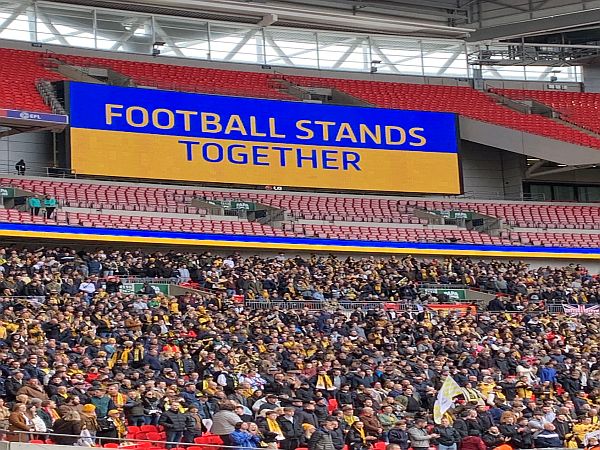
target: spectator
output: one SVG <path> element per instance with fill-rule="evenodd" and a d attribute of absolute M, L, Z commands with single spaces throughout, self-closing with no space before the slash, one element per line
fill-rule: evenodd
<path fill-rule="evenodd" d="M 82 442 L 83 446 L 95 446 L 95 438 L 99 429 L 99 425 L 96 416 L 95 407 L 92 403 L 83 405 L 80 415 L 82 424 L 82 429 L 87 430 L 85 438 Z"/>
<path fill-rule="evenodd" d="M 57 206 L 57 199 L 52 196 L 48 194 L 44 198 L 43 203 L 45 210 L 47 220 L 48 219 L 52 218 L 52 216 Z"/>
<path fill-rule="evenodd" d="M 26 171 L 26 164 L 24 160 L 25 159 L 21 159 L 15 164 L 15 168 L 17 175 L 22 176 L 24 176 Z"/>
<path fill-rule="evenodd" d="M 421 418 L 417 418 L 414 423 L 413 427 L 408 429 L 408 433 L 411 444 L 413 450 L 422 450 L 429 449 L 431 439 L 435 439 L 439 438 L 439 435 L 435 433 L 428 433 L 426 429 L 427 421 Z"/>
<path fill-rule="evenodd" d="M 172 402 L 168 410 L 162 413 L 160 417 L 159 424 L 165 428 L 166 432 L 167 448 L 177 447 L 177 444 L 182 440 L 184 433 L 191 425 L 188 415 L 182 412 L 180 403 L 176 402 Z"/>
<path fill-rule="evenodd" d="M 16 403 L 13 407 L 12 411 L 8 419 L 9 426 L 8 428 L 9 434 L 7 436 L 9 441 L 14 442 L 27 442 L 31 439 L 28 433 L 34 431 L 34 427 L 33 424 L 26 414 L 27 406 L 22 403 Z M 18 433 L 10 433 L 11 431 Z"/>
<path fill-rule="evenodd" d="M 377 437 L 371 436 L 367 434 L 364 423 L 359 420 L 352 425 L 349 430 L 346 436 L 346 443 L 350 450 L 367 450 L 371 447 L 372 442 L 377 440 Z"/>
<path fill-rule="evenodd" d="M 82 428 L 82 423 L 80 415 L 75 411 L 70 411 L 55 422 L 53 432 L 57 434 L 52 437 L 54 442 L 59 445 L 73 445 L 79 441 Z"/>
<path fill-rule="evenodd" d="M 38 216 L 41 208 L 41 202 L 39 198 L 35 196 L 29 197 L 28 204 L 30 211 L 32 217 L 37 216 Z"/>
<path fill-rule="evenodd" d="M 390 444 L 395 444 L 399 445 L 401 450 L 407 450 L 410 446 L 410 439 L 407 430 L 407 423 L 403 420 L 401 420 L 395 424 L 394 428 L 392 428 L 388 434 L 388 439 Z"/>
<path fill-rule="evenodd" d="M 230 445 L 229 436 L 234 430 L 236 424 L 240 422 L 239 416 L 233 411 L 235 406 L 230 402 L 223 402 L 220 407 L 221 408 L 218 412 L 214 414 L 212 421 L 211 433 L 219 436 L 222 438 L 225 445 Z"/>
<path fill-rule="evenodd" d="M 234 431 L 230 434 L 229 438 L 231 445 L 237 447 L 237 450 L 243 450 L 249 448 L 257 448 L 260 442 L 260 437 L 256 434 L 251 434 L 248 430 L 248 424 L 243 422 L 238 422 L 234 427 Z"/>
<path fill-rule="evenodd" d="M 316 429 L 311 423 L 305 423 L 307 432 L 310 436 L 307 443 L 309 450 L 335 450 L 331 434 L 335 426 L 334 421 L 325 420 L 319 429 Z"/>
<path fill-rule="evenodd" d="M 551 423 L 547 422 L 543 424 L 543 428 L 535 437 L 534 442 L 536 448 L 555 448 L 562 447 L 562 443 L 559 435 L 556 431 L 555 426 Z"/>
<path fill-rule="evenodd" d="M 285 438 L 281 443 L 281 448 L 284 450 L 294 450 L 300 446 L 300 441 L 302 437 L 303 431 L 301 420 L 295 413 L 295 409 L 292 407 L 283 407 L 283 413 L 277 419 L 284 438 Z"/>
<path fill-rule="evenodd" d="M 484 442 L 481 438 L 479 430 L 475 429 L 470 429 L 468 436 L 462 438 L 460 442 L 460 450 L 487 450 Z"/>
<path fill-rule="evenodd" d="M 438 444 L 438 450 L 457 450 L 457 446 L 461 441 L 461 437 L 457 430 L 449 424 L 450 422 L 447 417 L 443 417 L 439 426 L 436 426 L 432 432 L 440 436 L 436 440 Z"/>

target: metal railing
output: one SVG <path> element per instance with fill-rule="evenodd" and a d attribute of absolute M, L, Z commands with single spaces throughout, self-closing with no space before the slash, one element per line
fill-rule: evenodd
<path fill-rule="evenodd" d="M 239 446 L 230 446 L 222 444 L 217 444 L 186 442 L 173 442 L 162 440 L 139 439 L 95 436 L 86 436 L 48 432 L 35 432 L 0 430 L 0 434 L 4 434 L 14 439 L 9 443 L 16 443 L 20 444 L 29 443 L 33 445 L 62 445 L 55 443 L 55 438 L 85 439 L 101 445 L 109 443 L 116 443 L 119 448 L 124 448 L 132 450 L 150 448 L 161 448 L 170 447 L 177 448 L 197 446 L 200 445 L 205 448 L 217 450 L 238 449 L 246 449 L 250 450 L 254 448 Z M 44 444 L 39 443 L 34 441 L 44 441 Z M 48 439 L 48 444 L 45 443 Z"/>
<path fill-rule="evenodd" d="M 245 300 L 244 307 L 253 310 L 267 310 L 277 308 L 287 310 L 307 310 L 311 311 L 332 310 L 352 311 L 356 310 L 369 311 L 386 309 L 389 305 L 394 305 L 394 309 L 409 312 L 413 312 L 417 311 L 417 303 L 397 302 L 367 301 L 339 300 L 335 301 L 299 300 L 287 301 L 283 300 Z"/>

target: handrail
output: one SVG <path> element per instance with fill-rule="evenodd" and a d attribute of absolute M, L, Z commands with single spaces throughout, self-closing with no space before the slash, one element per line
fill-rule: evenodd
<path fill-rule="evenodd" d="M 18 430 L 12 431 L 4 429 L 0 429 L 0 434 L 16 435 L 20 438 L 21 436 L 40 435 L 52 437 L 63 437 L 92 439 L 100 442 L 105 441 L 115 442 L 116 441 L 123 444 L 149 443 L 154 444 L 159 444 L 161 448 L 167 445 L 175 447 L 178 447 L 182 445 L 192 446 L 196 446 L 201 444 L 176 442 L 172 442 L 160 440 L 138 439 L 107 437 L 97 436 L 85 437 L 78 435 L 57 433 L 51 432 L 24 431 Z M 223 444 L 215 444 L 201 443 L 202 447 L 218 449 L 241 449 L 256 450 L 256 448 L 239 446 L 231 446 Z M 22 441 L 19 439 L 18 443 L 27 443 L 30 439 Z M 126 447 L 130 448 L 129 444 L 128 445 L 120 446 L 120 448 Z M 58 446 L 62 444 L 54 444 Z M 36 445 L 35 443 L 31 445 Z"/>

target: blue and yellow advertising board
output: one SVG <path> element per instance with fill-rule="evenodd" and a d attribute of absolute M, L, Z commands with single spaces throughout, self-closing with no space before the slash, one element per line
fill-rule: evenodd
<path fill-rule="evenodd" d="M 80 83 L 71 82 L 69 90 L 71 122 L 71 165 L 73 170 L 82 174 L 183 181 L 339 189 L 456 194 L 460 192 L 460 178 L 458 165 L 456 115 L 448 113 L 392 110 L 232 97 Z"/>

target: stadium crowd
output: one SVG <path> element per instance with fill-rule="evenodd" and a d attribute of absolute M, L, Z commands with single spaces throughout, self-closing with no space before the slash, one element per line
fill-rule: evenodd
<path fill-rule="evenodd" d="M 137 426 L 152 425 L 164 428 L 166 442 L 190 443 L 209 432 L 235 448 L 259 447 L 320 450 L 365 450 L 378 443 L 389 443 L 393 449 L 485 450 L 499 448 L 583 447 L 600 450 L 595 432 L 600 430 L 600 364 L 597 359 L 600 320 L 594 316 L 547 315 L 542 308 L 545 302 L 598 304 L 598 279 L 581 266 L 531 268 L 522 262 L 476 261 L 467 259 L 363 258 L 324 256 L 269 257 L 140 251 L 78 251 L 66 248 L 26 250 L 0 248 L 0 428 L 8 440 L 44 439 L 51 432 L 55 443 L 87 446 L 133 436 Z M 315 312 L 277 308 L 252 310 L 229 300 L 237 295 L 257 301 L 307 299 L 324 302 L 370 300 L 427 302 L 416 288 L 422 282 L 466 285 L 501 293 L 490 305 L 490 311 L 464 315 L 390 312 L 379 310 L 342 312 L 332 307 Z M 173 297 L 155 291 L 146 283 L 138 294 L 120 293 L 121 276 L 159 277 L 196 285 L 207 290 Z M 462 387 L 453 407 L 437 425 L 431 420 L 437 394 L 446 378 L 451 377 Z"/>

